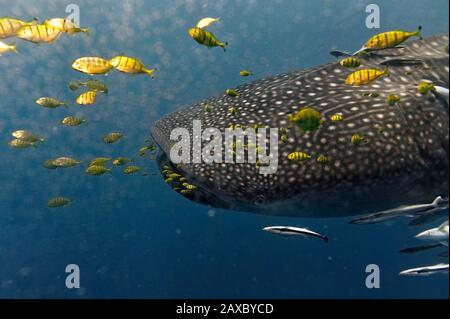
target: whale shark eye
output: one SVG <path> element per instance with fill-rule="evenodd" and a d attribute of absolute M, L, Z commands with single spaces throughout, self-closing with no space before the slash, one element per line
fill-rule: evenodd
<path fill-rule="evenodd" d="M 254 204 L 257 205 L 262 205 L 266 203 L 266 199 L 265 196 L 260 194 L 261 195 L 258 195 L 254 201 Z"/>

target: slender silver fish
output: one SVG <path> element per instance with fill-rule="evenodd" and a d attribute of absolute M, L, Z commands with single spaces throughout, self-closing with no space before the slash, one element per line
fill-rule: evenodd
<path fill-rule="evenodd" d="M 426 230 L 416 235 L 415 238 L 427 241 L 431 241 L 438 242 L 443 245 L 448 247 L 449 229 L 449 221 L 447 220 L 439 226 L 438 227 Z"/>
<path fill-rule="evenodd" d="M 428 275 L 439 273 L 448 273 L 449 268 L 449 264 L 445 264 L 441 263 L 436 265 L 420 267 L 416 268 L 408 269 L 400 272 L 399 275 L 419 276 L 423 276 Z"/>
<path fill-rule="evenodd" d="M 416 205 L 402 206 L 392 209 L 370 214 L 360 216 L 351 220 L 349 224 L 369 224 L 378 223 L 394 218 L 401 216 L 407 216 L 411 217 L 422 216 L 429 214 L 434 214 L 438 212 L 443 210 L 448 209 L 448 205 L 449 201 L 448 198 L 443 198 L 439 195 L 432 203 L 428 204 L 420 204 Z"/>
<path fill-rule="evenodd" d="M 263 230 L 271 233 L 289 236 L 309 236 L 316 237 L 321 239 L 326 243 L 328 243 L 328 237 L 318 233 L 310 230 L 306 228 L 301 228 L 289 226 L 269 226 L 271 227 L 267 227 L 263 228 Z"/>

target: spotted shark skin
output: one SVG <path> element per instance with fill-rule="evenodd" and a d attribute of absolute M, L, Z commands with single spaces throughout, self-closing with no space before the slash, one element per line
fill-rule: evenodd
<path fill-rule="evenodd" d="M 430 201 L 438 195 L 448 196 L 449 136 L 448 100 L 431 93 L 424 96 L 418 93 L 417 86 L 422 79 L 431 80 L 437 85 L 449 88 L 449 74 L 448 33 L 405 43 L 403 47 L 373 52 L 370 56 L 361 58 L 363 68 L 383 69 L 385 64 L 389 65 L 390 76 L 381 78 L 368 85 L 353 87 L 344 83 L 347 76 L 356 69 L 343 68 L 338 61 L 300 71 L 273 76 L 237 87 L 238 97 L 232 97 L 222 94 L 172 113 L 158 121 L 150 131 L 160 148 L 158 165 L 170 165 L 198 187 L 197 191 L 184 196 L 192 200 L 220 208 L 271 215 L 307 217 L 336 217 L 362 214 L 404 205 Z M 167 156 L 170 152 L 170 131 L 176 127 L 185 127 L 192 133 L 192 119 L 201 120 L 203 128 L 216 127 L 223 131 L 232 124 L 249 125 L 255 124 L 279 128 L 289 126 L 288 116 L 306 106 L 312 107 L 321 113 L 326 121 L 314 132 L 302 132 L 295 126 L 288 131 L 289 143 L 279 143 L 278 171 L 271 175 L 260 175 L 256 164 L 181 164 L 176 169 Z M 312 160 L 298 163 L 287 160 L 287 155 L 297 150 L 313 155 Z M 367 143 L 356 146 L 351 143 L 352 134 L 364 135 Z M 402 99 L 395 106 L 389 106 L 386 101 L 389 94 L 397 94 Z M 339 112 L 345 117 L 343 122 L 331 122 L 330 116 Z M 324 154 L 330 158 L 329 163 L 322 165 L 313 159 Z M 233 117 L 228 110 L 232 105 L 237 111 Z M 378 97 L 364 96 L 369 92 L 378 92 Z M 210 113 L 204 111 L 207 104 L 212 106 Z"/>

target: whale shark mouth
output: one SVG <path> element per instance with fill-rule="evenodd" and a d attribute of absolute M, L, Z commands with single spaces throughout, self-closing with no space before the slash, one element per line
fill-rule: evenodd
<path fill-rule="evenodd" d="M 173 172 L 180 175 L 185 177 L 189 183 L 194 185 L 198 188 L 194 192 L 183 194 L 182 195 L 189 200 L 213 207 L 221 208 L 226 209 L 231 209 L 232 205 L 221 198 L 209 190 L 205 187 L 203 187 L 201 182 L 197 180 L 193 177 L 189 177 L 187 173 L 179 168 L 179 166 L 171 162 L 169 157 L 160 147 L 156 160 L 159 170 L 162 171 L 164 167 L 168 167 Z M 176 187 L 176 185 L 174 186 L 171 187 Z M 181 184 L 177 186 L 181 186 Z"/>

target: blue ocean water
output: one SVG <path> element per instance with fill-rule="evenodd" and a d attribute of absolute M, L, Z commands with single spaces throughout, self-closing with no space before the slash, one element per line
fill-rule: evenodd
<path fill-rule="evenodd" d="M 24 0 L 10 1 L 0 0 L 0 16 L 12 16 L 26 20 L 36 17 L 40 20 L 66 16 L 66 6 L 73 3 L 80 7 L 81 26 L 90 27 L 91 35 L 63 36 L 54 43 L 37 45 L 16 39 L 3 40 L 17 43 L 19 54 L 5 54 L 0 57 L 0 298 L 34 298 L 38 297 L 87 298 L 250 298 L 448 298 L 448 274 L 425 277 L 401 277 L 397 274 L 403 269 L 449 261 L 438 256 L 439 249 L 412 255 L 398 254 L 399 249 L 420 244 L 413 236 L 424 227 L 412 228 L 402 219 L 383 224 L 364 226 L 348 225 L 348 218 L 318 219 L 283 218 L 214 209 L 191 202 L 172 191 L 160 176 L 126 176 L 117 168 L 109 175 L 94 177 L 84 173 L 85 165 L 69 169 L 46 170 L 41 164 L 45 159 L 69 155 L 85 162 L 96 156 L 132 156 L 151 173 L 157 171 L 155 161 L 138 157 L 138 151 L 150 134 L 148 129 L 160 118 L 170 112 L 248 81 L 238 76 L 240 69 L 251 69 L 255 78 L 304 68 L 332 61 L 330 49 L 356 50 L 376 31 L 365 28 L 366 6 L 373 1 L 224 0 L 198 1 L 191 0 L 157 1 L 130 0 L 118 1 L 95 0 L 77 1 Z M 132 76 L 116 72 L 98 78 L 109 86 L 109 95 L 100 95 L 95 106 L 83 107 L 74 104 L 77 93 L 66 88 L 69 81 L 90 78 L 71 69 L 71 61 L 82 56 L 112 57 L 119 54 L 139 57 L 146 65 L 159 68 L 155 80 L 145 76 Z M 422 24 L 424 37 L 448 31 L 448 0 L 403 0 L 397 1 L 377 0 L 381 13 L 381 31 L 399 28 L 411 30 Z M 207 50 L 188 37 L 187 30 L 205 16 L 220 17 L 220 22 L 212 27 L 216 35 L 229 43 L 226 53 L 217 48 Z M 289 239 L 262 232 L 261 227 L 276 224 L 307 226 L 331 237 L 327 246 L 319 240 Z M 35 149 L 16 150 L 8 147 L 11 131 L 25 128 L 46 137 L 47 141 Z M 369 264 L 377 264 L 382 272 L 380 289 L 367 289 L 365 267 Z M 81 289 L 67 289 L 65 267 L 69 264 L 78 264 L 81 275 Z M 46 109 L 33 103 L 40 96 L 52 96 L 70 102 L 70 108 Z M 74 128 L 63 127 L 58 121 L 69 114 L 88 118 L 88 124 Z M 56 196 L 67 196 L 76 200 L 62 209 L 51 210 L 46 207 L 47 200 Z M 117 144 L 105 145 L 100 138 L 111 131 L 123 131 L 126 136 Z"/>

